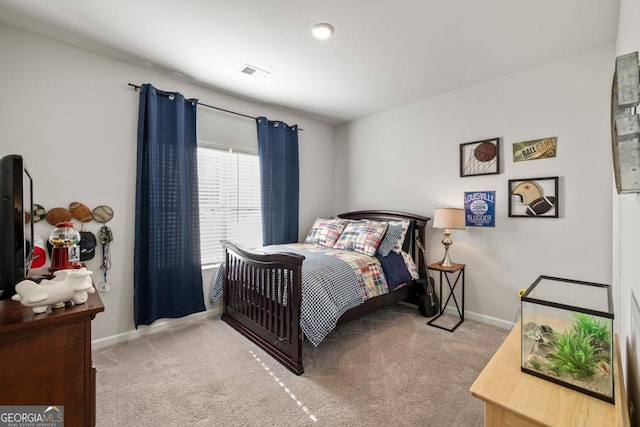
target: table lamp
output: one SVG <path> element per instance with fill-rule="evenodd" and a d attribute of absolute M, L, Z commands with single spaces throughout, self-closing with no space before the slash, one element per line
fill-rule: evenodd
<path fill-rule="evenodd" d="M 454 243 L 450 238 L 451 233 L 450 229 L 454 229 L 465 230 L 465 213 L 464 209 L 454 208 L 435 208 L 433 228 L 445 229 L 444 234 L 445 238 L 441 241 L 445 248 L 444 258 L 439 264 L 445 267 L 450 267 L 454 265 L 449 256 L 449 247 Z"/>

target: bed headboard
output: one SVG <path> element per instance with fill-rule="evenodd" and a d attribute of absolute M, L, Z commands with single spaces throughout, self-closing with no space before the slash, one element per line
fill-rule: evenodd
<path fill-rule="evenodd" d="M 414 236 L 418 236 L 426 249 L 426 225 L 431 218 L 409 213 L 392 211 L 363 210 L 357 211 L 342 213 L 337 216 L 341 218 L 354 220 L 365 219 L 383 221 L 391 221 L 410 220 L 414 226 Z M 418 268 L 421 277 L 426 277 L 425 261 L 422 252 L 416 247 L 415 237 L 411 239 L 409 252 L 413 258 L 415 263 Z"/>

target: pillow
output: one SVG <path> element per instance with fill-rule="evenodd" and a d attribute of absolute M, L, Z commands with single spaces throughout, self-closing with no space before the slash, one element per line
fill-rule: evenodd
<path fill-rule="evenodd" d="M 305 240 L 305 243 L 315 243 L 329 248 L 333 247 L 340 236 L 344 228 L 348 221 L 343 219 L 325 219 L 318 217 L 315 221 L 310 231 Z"/>
<path fill-rule="evenodd" d="M 337 242 L 333 245 L 334 249 L 338 249 L 349 250 L 365 254 L 371 256 L 375 255 L 377 249 L 389 224 L 382 223 L 349 222 L 345 227 Z"/>
<path fill-rule="evenodd" d="M 400 221 L 388 221 L 389 228 L 393 227 L 397 230 L 396 227 L 400 227 L 401 232 L 396 237 L 397 231 L 392 232 L 394 233 L 389 237 L 390 242 L 385 242 L 386 236 L 381 243 L 381 248 L 384 242 L 383 250 L 386 251 L 387 256 L 390 250 L 399 254 L 403 250 L 403 246 L 411 221 L 407 220 L 402 220 Z M 390 233 L 388 229 L 387 234 Z M 395 240 L 392 239 L 396 236 Z"/>
<path fill-rule="evenodd" d="M 400 254 L 403 258 L 408 271 L 413 279 L 417 280 L 419 277 L 419 272 L 417 267 L 414 262 L 413 258 L 407 252 L 401 251 Z"/>
<path fill-rule="evenodd" d="M 365 219 L 364 222 L 375 223 L 387 223 L 389 226 L 378 249 L 381 254 L 386 257 L 391 250 L 399 254 L 402 251 L 408 252 L 410 244 L 413 239 L 411 235 L 407 233 L 413 221 L 408 220 L 390 221 L 384 222 Z M 397 235 L 398 232 L 396 227 L 401 227 L 402 231 L 400 235 Z"/>
<path fill-rule="evenodd" d="M 407 268 L 407 267 L 403 258 L 399 253 L 391 252 L 386 256 L 381 256 L 379 249 L 375 257 L 379 260 L 385 275 L 389 291 L 394 291 L 399 285 L 408 283 L 414 278 Z"/>
<path fill-rule="evenodd" d="M 387 257 L 392 250 L 396 245 L 398 241 L 403 241 L 406 230 L 400 225 L 395 225 L 389 224 L 386 232 L 378 248 L 378 253 L 383 257 Z"/>

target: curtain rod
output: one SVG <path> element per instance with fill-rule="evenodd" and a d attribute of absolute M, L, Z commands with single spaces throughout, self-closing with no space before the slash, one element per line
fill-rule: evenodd
<path fill-rule="evenodd" d="M 206 107 L 217 110 L 236 115 L 255 120 L 258 118 L 248 115 L 225 109 L 218 107 L 206 104 L 199 101 L 196 104 Z M 135 91 L 139 91 L 142 87 L 141 86 L 130 83 L 127 84 L 132 87 L 133 87 Z M 299 127 L 298 128 L 299 131 L 303 131 L 303 129 Z"/>

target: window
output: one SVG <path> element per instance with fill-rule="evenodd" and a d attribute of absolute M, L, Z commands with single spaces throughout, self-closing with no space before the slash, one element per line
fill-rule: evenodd
<path fill-rule="evenodd" d="M 198 151 L 199 199 L 200 213 L 201 255 L 203 265 L 223 262 L 223 250 L 220 240 L 229 240 L 246 248 L 255 248 L 262 245 L 262 222 L 261 215 L 259 165 L 257 155 L 199 146 Z"/>

